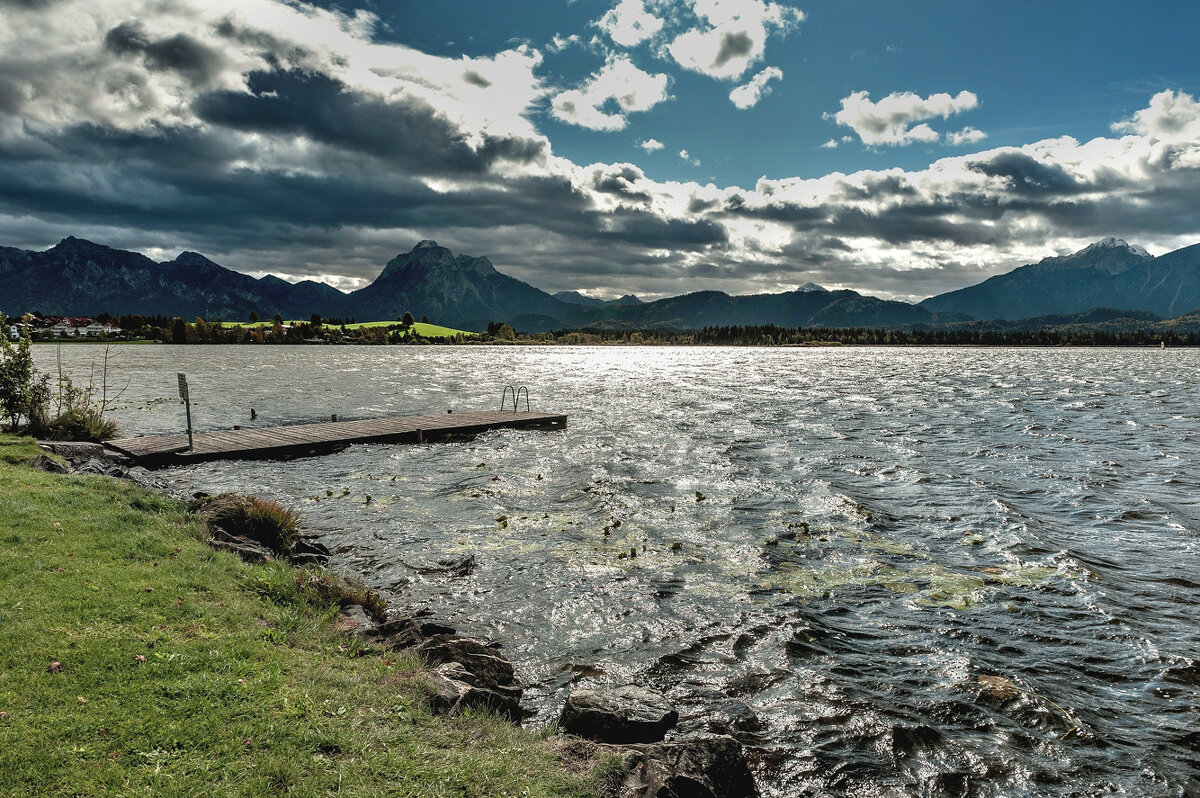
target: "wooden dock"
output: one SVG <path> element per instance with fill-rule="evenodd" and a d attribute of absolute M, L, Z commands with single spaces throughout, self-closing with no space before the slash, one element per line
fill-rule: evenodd
<path fill-rule="evenodd" d="M 106 446 L 131 458 L 139 465 L 150 467 L 185 464 L 222 459 L 283 459 L 323 454 L 341 450 L 353 444 L 376 443 L 418 443 L 475 435 L 486 431 L 505 428 L 558 430 L 566 428 L 567 417 L 563 415 L 506 411 L 492 411 L 384 417 L 371 419 L 236 429 L 195 433 L 193 437 L 194 448 L 189 452 L 187 434 L 137 437 L 105 442 Z"/>

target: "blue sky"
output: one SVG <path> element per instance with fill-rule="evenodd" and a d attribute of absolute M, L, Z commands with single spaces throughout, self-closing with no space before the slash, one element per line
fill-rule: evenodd
<path fill-rule="evenodd" d="M 1062 2 L 1049 3 L 717 0 L 577 0 L 573 2 L 282 2 L 278 0 L 0 0 L 0 244 L 41 250 L 70 234 L 168 259 L 184 248 L 203 252 L 229 268 L 355 287 L 373 278 L 386 260 L 424 238 L 493 261 L 499 269 L 546 289 L 657 296 L 714 288 L 739 293 L 788 290 L 808 281 L 912 301 L 1116 234 L 1157 254 L 1200 240 L 1200 63 L 1193 54 L 1200 6 L 1188 3 Z"/>

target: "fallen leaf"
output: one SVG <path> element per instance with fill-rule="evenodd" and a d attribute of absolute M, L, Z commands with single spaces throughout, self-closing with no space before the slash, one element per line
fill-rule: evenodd
<path fill-rule="evenodd" d="M 145 590 L 145 592 L 149 593 L 154 591 L 154 588 L 150 587 L 146 587 Z"/>
<path fill-rule="evenodd" d="M 0 720 L 7 720 L 11 717 L 10 713 L 4 711 L 0 711 Z"/>
<path fill-rule="evenodd" d="M 77 702 L 80 704 L 84 704 L 88 703 L 88 699 L 83 696 L 77 696 Z"/>
<path fill-rule="evenodd" d="M 63 667 L 60 661 L 52 661 L 46 669 L 47 672 L 54 673 L 58 673 L 62 671 Z"/>
<path fill-rule="evenodd" d="M 141 654 L 137 654 L 135 657 L 135 661 L 139 663 L 144 663 L 147 661 L 145 656 Z"/>

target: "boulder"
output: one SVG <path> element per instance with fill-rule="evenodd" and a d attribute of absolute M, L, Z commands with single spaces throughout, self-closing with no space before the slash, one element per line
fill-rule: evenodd
<path fill-rule="evenodd" d="M 398 650 L 415 647 L 434 637 L 443 636 L 453 636 L 457 634 L 457 630 L 445 624 L 432 619 L 428 613 L 423 612 L 409 617 L 395 618 L 382 623 L 373 631 L 370 642 Z"/>
<path fill-rule="evenodd" d="M 84 461 L 96 458 L 118 457 L 117 453 L 107 449 L 103 444 L 91 442 L 63 441 L 38 441 L 39 445 L 44 449 L 73 461 Z"/>
<path fill-rule="evenodd" d="M 619 794 L 631 798 L 756 798 L 758 793 L 741 745 L 729 736 L 717 736 L 627 748 L 622 760 L 624 780 Z"/>
<path fill-rule="evenodd" d="M 575 689 L 569 695 L 559 720 L 560 727 L 568 733 L 607 743 L 644 743 L 661 741 L 666 733 L 678 723 L 678 712 L 663 696 L 635 685 L 602 689 Z"/>
<path fill-rule="evenodd" d="M 214 549 L 236 554 L 249 563 L 260 563 L 272 560 L 276 555 L 272 550 L 246 537 L 232 535 L 219 527 L 211 527 L 208 543 Z"/>
<path fill-rule="evenodd" d="M 35 469 L 51 473 L 65 474 L 69 473 L 69 469 L 53 459 L 46 455 L 42 454 L 34 458 L 30 461 L 30 466 Z"/>
<path fill-rule="evenodd" d="M 435 692 L 431 700 L 434 710 L 454 714 L 466 709 L 485 709 L 505 717 L 514 722 L 520 722 L 522 713 L 519 702 L 520 690 L 514 695 L 511 689 L 492 688 L 475 684 L 476 677 L 461 664 L 455 662 L 438 665 L 426 678 Z"/>
<path fill-rule="evenodd" d="M 417 647 L 418 653 L 431 667 L 451 662 L 461 664 L 474 678 L 472 684 L 490 689 L 500 689 L 512 691 L 519 697 L 521 692 L 512 664 L 499 653 L 496 647 L 468 638 L 456 636 L 439 636 L 428 639 Z"/>

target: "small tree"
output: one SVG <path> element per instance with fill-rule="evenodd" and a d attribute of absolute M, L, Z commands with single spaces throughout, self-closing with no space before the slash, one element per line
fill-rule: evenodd
<path fill-rule="evenodd" d="M 322 324 L 322 319 L 321 315 L 317 313 L 312 313 L 310 319 L 312 327 L 320 327 Z"/>
<path fill-rule="evenodd" d="M 255 323 L 259 321 L 259 314 L 255 311 L 251 311 L 248 318 L 250 323 Z"/>
<path fill-rule="evenodd" d="M 403 327 L 407 328 L 411 328 L 415 323 L 415 319 L 411 311 L 406 311 L 401 319 L 401 323 Z"/>

